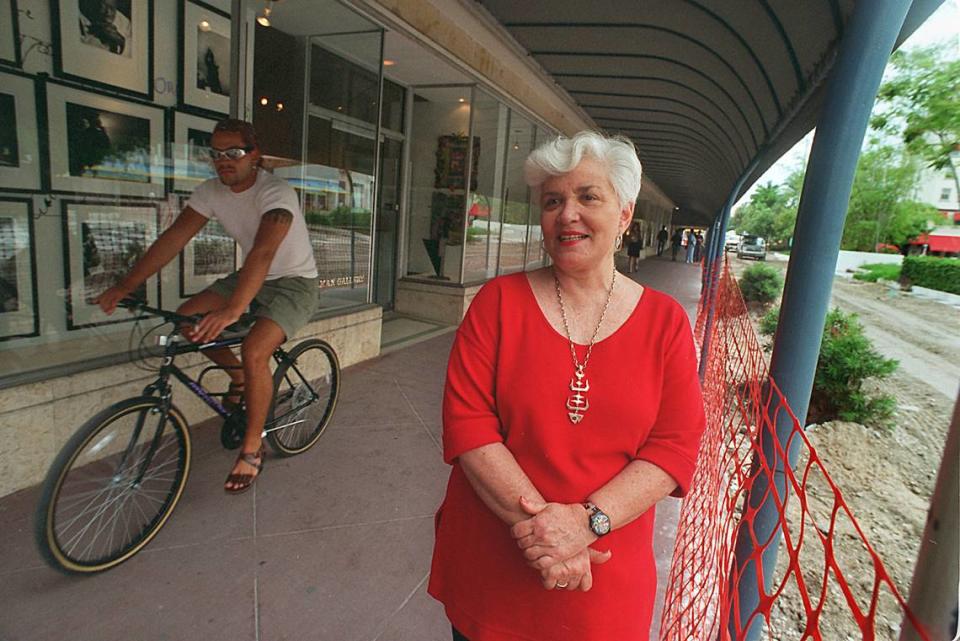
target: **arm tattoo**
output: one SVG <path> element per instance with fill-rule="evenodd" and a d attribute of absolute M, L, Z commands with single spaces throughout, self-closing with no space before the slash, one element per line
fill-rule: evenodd
<path fill-rule="evenodd" d="M 293 215 L 290 211 L 283 209 L 273 209 L 263 214 L 261 218 L 261 222 L 267 222 L 284 226 L 289 226 L 293 220 Z"/>

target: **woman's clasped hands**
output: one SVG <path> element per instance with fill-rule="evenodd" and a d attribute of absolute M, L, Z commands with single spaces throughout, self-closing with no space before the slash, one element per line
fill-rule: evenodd
<path fill-rule="evenodd" d="M 529 566 L 538 571 L 544 588 L 588 591 L 594 585 L 590 565 L 606 563 L 612 556 L 611 551 L 599 552 L 588 546 L 599 538 L 587 527 L 587 514 L 582 504 L 540 503 L 520 497 L 519 505 L 531 517 L 513 525 L 511 531 Z"/>

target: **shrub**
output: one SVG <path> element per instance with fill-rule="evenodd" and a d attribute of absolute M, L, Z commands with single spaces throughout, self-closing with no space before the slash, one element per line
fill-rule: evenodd
<path fill-rule="evenodd" d="M 895 264 L 868 264 L 860 266 L 861 271 L 854 274 L 854 279 L 871 282 L 876 282 L 880 279 L 895 281 L 900 278 L 901 269 L 899 265 Z"/>
<path fill-rule="evenodd" d="M 835 418 L 880 426 L 888 422 L 896 406 L 895 400 L 892 396 L 882 393 L 870 394 L 862 388 L 867 379 L 884 379 L 898 368 L 898 361 L 880 356 L 866 336 L 856 314 L 846 314 L 835 307 L 827 314 L 808 416 L 816 423 Z"/>
<path fill-rule="evenodd" d="M 781 292 L 783 284 L 782 278 L 776 269 L 762 264 L 757 264 L 745 270 L 740 278 L 739 283 L 745 301 L 755 301 L 765 304 L 773 302 Z"/>
<path fill-rule="evenodd" d="M 960 294 L 960 260 L 949 258 L 942 258 L 926 256 L 909 256 L 904 258 L 901 273 L 901 282 L 907 285 L 915 285 L 956 294 Z"/>
<path fill-rule="evenodd" d="M 761 335 L 768 336 L 774 336 L 778 322 L 780 309 L 779 306 L 774 306 L 769 309 L 759 321 L 759 330 Z"/>
<path fill-rule="evenodd" d="M 894 372 L 898 366 L 898 361 L 884 357 L 875 351 L 869 339 L 864 335 L 862 327 L 855 314 L 847 314 L 834 307 L 827 315 L 808 413 L 808 422 L 819 423 L 839 418 L 845 420 L 882 427 L 888 423 L 896 407 L 895 399 L 887 393 L 870 393 L 864 389 L 864 383 L 869 379 L 881 380 Z M 775 333 L 779 308 L 771 308 L 761 321 L 760 332 L 770 336 Z"/>

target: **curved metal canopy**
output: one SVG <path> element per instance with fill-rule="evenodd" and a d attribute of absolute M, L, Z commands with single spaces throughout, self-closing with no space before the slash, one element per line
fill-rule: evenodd
<path fill-rule="evenodd" d="M 720 210 L 737 181 L 756 157 L 759 162 L 745 183 L 747 187 L 815 125 L 826 78 L 853 7 L 853 0 L 614 0 L 527 2 L 512 0 L 478 0 L 587 113 L 602 130 L 627 134 L 636 144 L 645 172 L 680 208 L 674 223 L 708 225 Z M 940 4 L 941 0 L 916 0 L 900 35 L 898 45 Z"/>

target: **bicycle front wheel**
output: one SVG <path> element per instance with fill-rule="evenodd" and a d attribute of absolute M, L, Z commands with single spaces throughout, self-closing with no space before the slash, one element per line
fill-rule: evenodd
<path fill-rule="evenodd" d="M 280 455 L 291 456 L 305 451 L 314 445 L 323 434 L 334 412 L 339 392 L 340 368 L 336 353 L 330 345 L 318 339 L 309 339 L 295 345 L 278 367 L 274 375 L 274 403 L 267 425 L 267 438 L 272 448 Z"/>
<path fill-rule="evenodd" d="M 117 403 L 102 411 L 81 427 L 59 453 L 46 478 L 38 507 L 35 535 L 41 552 L 50 566 L 68 573 L 95 573 L 114 567 L 136 554 L 159 532 L 180 499 L 189 471 L 191 448 L 188 426 L 181 413 L 174 406 L 164 413 L 161 400 L 153 397 L 136 397 Z"/>

